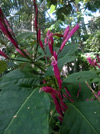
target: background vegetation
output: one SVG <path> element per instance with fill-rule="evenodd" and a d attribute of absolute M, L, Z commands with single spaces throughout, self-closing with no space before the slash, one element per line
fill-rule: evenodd
<path fill-rule="evenodd" d="M 67 134 L 83 134 L 84 132 L 87 134 L 100 134 L 100 97 L 99 99 L 100 93 L 99 94 L 100 86 L 100 57 L 99 59 L 100 51 L 100 0 L 37 0 L 38 10 L 38 24 L 41 31 L 41 41 L 45 44 L 44 40 L 46 36 L 48 29 L 54 33 L 63 34 L 67 26 L 70 26 L 71 30 L 76 24 L 80 24 L 80 28 L 71 38 L 67 43 L 63 51 L 59 54 L 58 59 L 58 66 L 61 74 L 62 84 L 62 89 L 61 94 L 65 94 L 65 87 L 67 88 L 70 94 L 69 97 L 67 91 L 67 99 L 63 99 L 64 103 L 68 106 L 68 109 L 64 112 L 63 121 L 62 123 L 58 118 L 58 114 L 55 108 L 53 100 L 50 93 L 39 92 L 40 88 L 48 86 L 57 90 L 59 86 L 53 72 L 50 59 L 51 55 L 48 48 L 46 48 L 46 52 L 45 54 L 39 45 L 37 49 L 37 32 L 34 26 L 34 20 L 35 16 L 33 0 L 1 0 L 0 5 L 5 15 L 11 26 L 16 39 L 22 51 L 25 49 L 32 59 L 23 57 L 15 48 L 14 46 L 0 30 L 0 49 L 10 58 L 6 59 L 0 56 L 0 108 L 0 134 Z M 60 47 L 63 39 L 57 36 L 54 39 L 54 50 L 58 50 Z"/>

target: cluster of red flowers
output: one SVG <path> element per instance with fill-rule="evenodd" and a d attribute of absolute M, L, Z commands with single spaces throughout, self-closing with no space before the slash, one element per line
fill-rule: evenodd
<path fill-rule="evenodd" d="M 64 102 L 63 98 L 66 98 L 72 102 L 74 101 L 70 98 L 71 96 L 67 89 L 64 90 L 66 90 L 66 94 L 61 95 L 62 85 L 62 81 L 60 76 L 60 72 L 57 64 L 58 59 L 58 55 L 56 51 L 53 51 L 53 46 L 54 42 L 53 37 L 54 36 L 62 37 L 63 39 L 63 41 L 59 50 L 60 53 L 63 49 L 66 43 L 71 36 L 79 29 L 79 25 L 78 24 L 70 31 L 69 25 L 65 30 L 64 35 L 50 32 L 50 31 L 47 32 L 45 40 L 45 45 L 49 44 L 48 45 L 49 49 L 52 56 L 51 59 L 51 64 L 53 68 L 55 77 L 57 79 L 59 88 L 60 90 L 53 89 L 52 87 L 47 87 L 49 86 L 43 87 L 40 89 L 45 92 L 50 93 L 54 101 L 56 107 L 56 111 L 60 114 L 59 115 L 58 117 L 61 122 L 62 122 L 64 113 L 68 108 Z M 44 47 L 40 47 L 43 49 L 44 51 Z"/>
<path fill-rule="evenodd" d="M 18 52 L 23 56 L 26 57 L 24 56 L 28 54 L 27 53 L 26 50 L 23 50 L 23 53 L 19 46 L 14 34 L 12 29 L 8 21 L 4 15 L 2 10 L 0 7 L 0 29 L 6 36 L 15 47 Z M 5 53 L 0 50 L 0 53 L 3 57 L 8 58 L 9 58 Z"/>
<path fill-rule="evenodd" d="M 67 106 L 64 102 L 64 99 L 62 98 L 66 98 L 72 102 L 74 101 L 71 98 L 71 96 L 67 89 L 64 90 L 66 90 L 66 94 L 61 94 L 62 86 L 62 81 L 60 76 L 60 72 L 57 64 L 58 59 L 58 55 L 56 51 L 53 50 L 54 42 L 54 36 L 57 36 L 62 38 L 63 40 L 63 41 L 59 50 L 60 53 L 63 49 L 65 45 L 69 38 L 73 36 L 75 32 L 79 29 L 79 25 L 78 24 L 70 31 L 69 25 L 65 30 L 64 33 L 65 34 L 53 33 L 52 32 L 48 30 L 48 31 L 45 38 L 44 43 L 45 44 L 44 46 L 41 40 L 41 33 L 39 28 L 38 33 L 38 41 L 40 45 L 40 46 L 45 53 L 45 49 L 48 44 L 48 47 L 51 54 L 51 64 L 53 68 L 55 77 L 57 79 L 58 85 L 60 90 L 57 90 L 51 87 L 45 86 L 47 87 L 43 87 L 39 90 L 42 91 L 43 91 L 47 93 L 50 93 L 54 101 L 54 102 L 56 109 L 56 110 L 59 114 L 58 118 L 62 123 L 64 112 L 67 111 L 65 110 L 69 108 Z M 35 20 L 35 25 L 37 26 L 36 21 L 36 17 Z M 38 16 L 37 13 L 36 16 Z M 36 7 L 36 2 L 35 5 Z M 37 27 L 36 28 L 37 31 Z"/>
<path fill-rule="evenodd" d="M 48 30 L 47 34 L 46 35 L 44 43 L 45 44 L 44 46 L 41 40 L 41 32 L 39 28 L 38 27 L 38 8 L 36 2 L 36 0 L 33 0 L 35 13 L 35 18 L 34 22 L 35 28 L 37 32 L 37 40 L 40 45 L 40 46 L 43 50 L 45 53 L 45 47 L 48 45 L 51 55 L 51 64 L 53 68 L 55 77 L 57 80 L 59 88 L 59 90 L 54 89 L 51 87 L 45 86 L 47 87 L 42 87 L 41 90 L 42 91 L 49 93 L 50 93 L 54 101 L 56 107 L 56 111 L 60 114 L 59 115 L 58 117 L 60 121 L 62 121 L 64 112 L 65 112 L 67 108 L 68 108 L 64 102 L 63 98 L 66 98 L 72 102 L 74 101 L 71 98 L 71 96 L 67 89 L 68 88 L 65 88 L 66 94 L 61 94 L 62 86 L 62 81 L 60 76 L 60 72 L 57 64 L 58 58 L 58 54 L 57 52 L 53 50 L 54 40 L 54 36 L 56 36 L 61 37 L 63 41 L 62 42 L 60 49 L 59 47 L 59 51 L 60 53 L 63 49 L 65 45 L 69 38 L 73 36 L 75 32 L 79 29 L 79 25 L 78 24 L 70 31 L 69 25 L 65 30 L 64 33 L 65 34 L 53 33 Z M 7 37 L 12 43 L 15 47 L 18 52 L 25 57 L 24 53 L 25 54 L 28 55 L 25 49 L 23 54 L 23 52 L 19 47 L 19 46 L 14 35 L 10 25 L 9 24 L 2 11 L 0 7 L 0 28 L 1 30 Z M 0 50 L 0 54 L 6 58 L 8 58 L 8 56 L 1 51 Z"/>
<path fill-rule="evenodd" d="M 87 58 L 87 61 L 92 65 L 90 66 L 96 67 L 96 65 L 99 69 L 100 67 L 100 65 L 99 66 L 98 61 L 100 63 L 100 57 L 97 55 L 96 57 L 98 58 L 96 59 L 97 58 L 93 59 L 90 57 Z"/>

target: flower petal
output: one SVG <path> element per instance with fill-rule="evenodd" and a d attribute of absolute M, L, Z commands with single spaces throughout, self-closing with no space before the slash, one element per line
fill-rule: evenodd
<path fill-rule="evenodd" d="M 62 43 L 59 51 L 61 52 L 63 49 L 66 43 L 70 37 L 72 37 L 75 32 L 80 28 L 78 24 L 69 32 L 69 34 L 68 35 Z M 64 35 L 67 35 L 67 31 L 66 34 Z"/>

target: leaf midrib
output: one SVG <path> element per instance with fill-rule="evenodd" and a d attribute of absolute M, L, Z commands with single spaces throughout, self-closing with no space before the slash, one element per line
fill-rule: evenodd
<path fill-rule="evenodd" d="M 16 113 L 13 115 L 18 115 L 18 114 L 26 103 L 28 101 L 35 91 L 34 89 L 33 92 L 30 93 L 29 96 L 27 96 L 23 103 L 21 105 L 18 109 Z M 4 134 L 5 134 L 13 122 L 15 118 L 11 117 L 13 118 L 11 119 L 3 133 Z"/>
<path fill-rule="evenodd" d="M 85 116 L 80 110 L 79 112 L 79 109 L 72 104 L 68 104 L 70 105 L 78 112 L 89 125 L 96 134 L 99 134 L 95 128 L 91 123 Z"/>

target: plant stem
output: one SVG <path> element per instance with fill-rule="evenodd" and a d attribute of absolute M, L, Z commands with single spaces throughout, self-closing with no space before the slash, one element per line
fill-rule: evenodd
<path fill-rule="evenodd" d="M 88 87 L 92 92 L 94 95 L 98 100 L 100 103 L 100 98 L 99 97 L 96 93 L 90 86 L 86 80 L 85 82 Z"/>
<path fill-rule="evenodd" d="M 26 61 L 18 59 L 9 58 L 9 60 L 14 61 L 24 62 L 33 63 L 30 61 Z"/>

